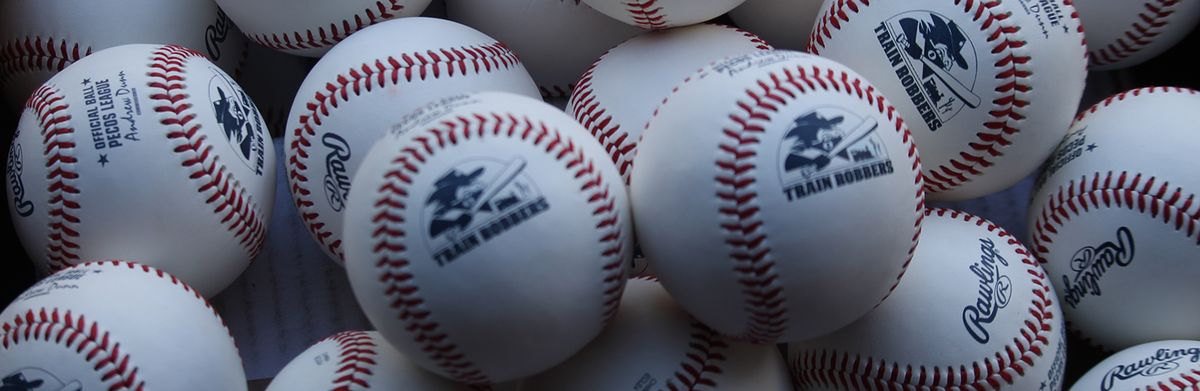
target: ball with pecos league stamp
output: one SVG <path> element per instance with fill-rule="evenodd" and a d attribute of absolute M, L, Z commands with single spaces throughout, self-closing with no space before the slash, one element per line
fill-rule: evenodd
<path fill-rule="evenodd" d="M 81 59 L 47 81 L 26 103 L 7 160 L 7 192 L 14 226 L 18 236 L 39 270 L 44 273 L 91 260 L 117 258 L 146 260 L 147 264 L 178 276 L 209 298 L 234 281 L 259 251 L 265 239 L 275 191 L 274 149 L 257 108 L 239 86 L 201 53 L 174 45 L 138 45 L 110 48 Z"/>

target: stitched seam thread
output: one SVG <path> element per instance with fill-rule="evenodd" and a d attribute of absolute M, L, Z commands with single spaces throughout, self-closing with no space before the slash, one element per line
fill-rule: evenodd
<path fill-rule="evenodd" d="M 315 31 L 311 29 L 301 31 L 251 34 L 250 38 L 262 46 L 278 50 L 301 50 L 325 48 L 331 47 L 355 32 L 372 25 L 395 18 L 405 8 L 401 0 L 387 0 L 385 1 L 376 1 L 374 9 L 368 8 L 348 19 L 332 22 L 326 25 L 318 26 Z"/>
<path fill-rule="evenodd" d="M 82 46 L 77 42 L 70 42 L 52 37 L 27 36 L 22 39 L 12 40 L 0 47 L 0 85 L 6 84 L 18 74 L 42 70 L 56 72 L 60 71 L 67 66 L 92 53 L 92 49 L 86 46 Z"/>
<path fill-rule="evenodd" d="M 1139 52 L 1154 41 L 1162 32 L 1162 28 L 1168 25 L 1168 20 L 1175 12 L 1174 8 L 1180 0 L 1147 0 L 1142 6 L 1144 11 L 1138 12 L 1136 20 L 1122 33 L 1123 37 L 1119 37 L 1113 42 L 1101 48 L 1090 52 L 1089 62 L 1092 67 L 1112 64 L 1125 59 Z"/>
<path fill-rule="evenodd" d="M 624 3 L 626 7 L 626 11 L 629 15 L 636 26 L 651 30 L 660 30 L 669 28 L 665 21 L 666 15 L 662 13 L 664 7 L 656 6 L 657 0 L 632 0 Z"/>
<path fill-rule="evenodd" d="M 79 262 L 78 227 L 80 220 L 78 213 L 80 206 L 79 198 L 80 190 L 77 184 L 79 174 L 74 167 L 78 160 L 75 154 L 75 140 L 74 129 L 70 125 L 71 116 L 68 111 L 69 107 L 65 97 L 55 88 L 45 84 L 35 91 L 27 101 L 26 108 L 36 115 L 38 124 L 41 129 L 43 152 L 47 172 L 48 218 L 48 241 L 46 245 L 46 259 L 51 271 L 57 271 Z"/>
<path fill-rule="evenodd" d="M 671 377 L 667 381 L 667 389 L 671 391 L 684 390 L 694 390 L 702 387 L 715 389 L 719 386 L 715 377 L 723 372 L 722 365 L 727 359 L 725 352 L 729 347 L 720 335 L 703 324 L 694 320 L 691 324 L 689 350 Z"/>
<path fill-rule="evenodd" d="M 349 391 L 356 388 L 367 389 L 371 387 L 366 378 L 374 374 L 374 367 L 377 363 L 376 358 L 376 344 L 369 334 L 359 331 L 350 331 L 337 334 L 327 339 L 336 343 L 338 350 L 338 362 L 333 381 L 334 391 Z"/>

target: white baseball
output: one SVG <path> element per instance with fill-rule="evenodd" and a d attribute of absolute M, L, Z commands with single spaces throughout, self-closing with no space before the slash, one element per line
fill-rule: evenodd
<path fill-rule="evenodd" d="M 275 152 L 258 110 L 239 86 L 199 52 L 180 47 L 136 44 L 115 47 L 87 56 L 51 78 L 27 101 L 7 161 L 7 189 L 14 226 L 24 246 L 40 271 L 55 270 L 85 261 L 114 258 L 139 260 L 182 278 L 207 297 L 212 297 L 235 279 L 258 253 L 265 239 L 275 191 Z"/>
<path fill-rule="evenodd" d="M 746 0 L 746 2 L 729 13 L 729 17 L 740 27 L 759 35 L 776 47 L 782 49 L 802 50 L 806 49 L 809 35 L 822 8 L 823 0 Z"/>
<path fill-rule="evenodd" d="M 266 391 L 287 391 L 324 389 L 350 391 L 366 390 L 470 391 L 470 387 L 455 383 L 421 369 L 384 341 L 377 331 L 345 331 L 317 342 L 288 363 L 271 382 Z"/>
<path fill-rule="evenodd" d="M 307 227 L 329 257 L 342 264 L 342 216 L 353 176 L 369 147 L 410 111 L 441 97 L 465 92 L 485 90 L 507 91 L 534 97 L 539 95 L 533 82 L 515 54 L 502 44 L 475 30 L 451 21 L 413 16 L 386 22 L 365 29 L 332 50 L 318 62 L 301 86 L 292 107 L 285 135 L 287 169 L 292 196 Z"/>
<path fill-rule="evenodd" d="M 1199 178 L 1195 174 L 1195 152 L 1200 146 L 1200 93 L 1179 88 L 1144 88 L 1117 94 L 1082 113 L 1037 182 L 1028 217 L 1033 248 L 1055 284 L 1072 327 L 1103 348 L 1116 350 L 1142 343 L 1171 339 L 1200 339 L 1200 311 L 1195 310 L 1200 297 L 1200 225 Z"/>
<path fill-rule="evenodd" d="M 645 279 L 632 279 L 627 283 L 620 308 L 612 324 L 585 349 L 560 366 L 523 381 L 521 391 L 551 391 L 566 390 L 585 391 L 632 390 L 726 390 L 791 391 L 792 387 L 784 360 L 775 345 L 757 345 L 732 340 L 717 333 L 694 319 L 680 308 L 658 282 Z"/>
<path fill-rule="evenodd" d="M 834 333 L 789 346 L 789 359 L 799 390 L 829 390 L 1061 390 L 1067 353 L 1061 314 L 1047 275 L 1016 238 L 987 220 L 945 208 L 928 210 L 921 241 L 903 281 L 888 299 L 862 319 Z"/>
<path fill-rule="evenodd" d="M 940 0 L 919 2 L 895 0 L 864 2 L 859 0 L 827 0 L 809 44 L 809 50 L 858 70 L 896 104 L 897 109 L 911 127 L 921 149 L 927 187 L 933 200 L 961 200 L 986 195 L 1009 187 L 1031 174 L 1064 136 L 1082 96 L 1086 74 L 1086 51 L 1082 29 L 1070 0 L 1032 0 L 976 1 Z"/>
<path fill-rule="evenodd" d="M 831 332 L 859 318 L 880 302 L 898 281 L 915 247 L 923 215 L 924 194 L 916 148 L 902 120 L 880 93 L 850 69 L 829 60 L 797 52 L 765 51 L 718 61 L 688 78 L 659 108 L 647 127 L 632 174 L 631 192 L 639 242 L 665 286 L 687 311 L 720 333 L 761 343 L 797 341 Z"/>
<path fill-rule="evenodd" d="M 611 49 L 598 59 L 583 75 L 577 84 L 568 106 L 570 111 L 605 147 L 627 181 L 641 135 L 654 110 L 683 79 L 712 62 L 725 57 L 772 49 L 765 42 L 749 32 L 721 25 L 705 24 L 648 33 L 629 40 Z"/>
<path fill-rule="evenodd" d="M 202 52 L 229 74 L 234 73 L 247 43 L 233 23 L 210 0 L 179 0 L 173 1 L 151 0 L 9 0 L 0 2 L 0 86 L 9 109 L 19 110 L 31 93 L 52 76 L 86 55 L 115 46 L 137 43 L 178 44 Z"/>
<path fill-rule="evenodd" d="M 1146 343 L 1128 348 L 1107 358 L 1086 373 L 1071 387 L 1071 391 L 1158 390 L 1184 390 L 1200 388 L 1200 341 L 1171 340 Z"/>
<path fill-rule="evenodd" d="M 1166 51 L 1185 38 L 1200 21 L 1200 2 L 1181 0 L 1075 0 L 1074 4 L 1086 28 L 1089 52 L 1089 66 L 1095 70 L 1112 70 L 1136 65 L 1146 61 Z"/>
<path fill-rule="evenodd" d="M 320 57 L 331 48 L 349 36 L 369 26 L 396 18 L 420 15 L 429 4 L 431 0 L 345 0 L 335 1 L 313 0 L 215 0 L 242 30 L 247 37 L 263 46 L 296 55 L 312 57 Z"/>
<path fill-rule="evenodd" d="M 627 24 L 650 30 L 659 30 L 696 24 L 701 23 L 720 16 L 740 5 L 744 0 L 581 0 L 598 11 Z"/>
<path fill-rule="evenodd" d="M 154 389 L 177 390 L 247 390 L 246 378 L 235 343 L 218 314 L 201 295 L 174 276 L 148 266 L 120 261 L 102 261 L 82 264 L 51 275 L 28 289 L 0 313 L 0 376 L 5 390 L 131 390 Z"/>
<path fill-rule="evenodd" d="M 626 193 L 615 167 L 604 156 L 602 147 L 565 113 L 534 99 L 510 93 L 487 92 L 452 96 L 415 111 L 370 150 L 356 176 L 346 214 L 346 264 L 352 286 L 368 318 L 391 343 L 420 366 L 463 383 L 480 384 L 503 382 L 539 373 L 566 360 L 596 336 L 618 308 L 633 237 Z"/>
<path fill-rule="evenodd" d="M 616 21 L 594 10 L 579 0 L 451 0 L 447 5 L 449 18 L 475 28 L 505 43 L 518 55 L 537 83 L 544 99 L 565 99 L 569 97 L 580 76 L 596 58 L 610 48 L 642 32 L 642 30 Z"/>

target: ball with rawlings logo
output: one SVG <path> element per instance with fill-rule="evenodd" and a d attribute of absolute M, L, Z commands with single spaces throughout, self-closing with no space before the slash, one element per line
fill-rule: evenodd
<path fill-rule="evenodd" d="M 1030 175 L 1051 152 L 1069 127 L 1082 95 L 1087 71 L 1083 30 L 1070 0 L 1044 0 L 1031 7 L 1023 0 L 987 1 L 936 0 L 930 1 L 887 0 L 866 2 L 858 0 L 827 0 L 809 41 L 809 51 L 845 64 L 862 73 L 890 98 L 912 129 L 922 153 L 926 184 L 932 200 L 959 200 L 983 196 L 1009 187 Z"/>
<path fill-rule="evenodd" d="M 462 383 L 485 384 L 509 381 L 538 373 L 565 361 L 595 337 L 617 310 L 633 239 L 625 188 L 602 147 L 565 113 L 537 100 L 510 93 L 487 92 L 451 96 L 412 112 L 368 152 L 356 176 L 346 212 L 346 265 L 355 294 L 369 320 L 388 341 L 420 366 Z"/>
<path fill-rule="evenodd" d="M 690 25 L 701 23 L 720 16 L 742 4 L 744 0 L 581 0 L 586 4 L 611 17 L 627 24 L 650 30 L 659 30 Z"/>
<path fill-rule="evenodd" d="M 808 391 L 829 390 L 849 391 L 886 389 L 925 390 L 1061 390 L 1067 350 L 1062 320 L 1048 276 L 1016 238 L 987 220 L 956 211 L 932 208 L 927 213 L 921 240 L 906 276 L 890 297 L 868 315 L 841 330 L 819 338 L 789 345 L 789 361 L 799 389 Z"/>
<path fill-rule="evenodd" d="M 1033 248 L 1055 284 L 1071 328 L 1100 347 L 1114 351 L 1142 343 L 1172 339 L 1200 340 L 1200 311 L 1193 310 L 1200 299 L 1200 216 L 1200 177 L 1194 174 L 1194 152 L 1200 148 L 1200 93 L 1188 89 L 1155 87 L 1131 90 L 1112 96 L 1080 114 L 1071 132 L 1047 164 L 1036 184 L 1028 216 Z"/>
<path fill-rule="evenodd" d="M 243 30 L 248 38 L 263 46 L 291 54 L 312 57 L 320 57 L 347 37 L 372 25 L 396 18 L 420 15 L 429 4 L 431 0 L 348 0 L 334 1 L 312 0 L 215 0 Z"/>
<path fill-rule="evenodd" d="M 352 185 L 351 180 L 369 147 L 410 111 L 440 97 L 471 91 L 486 90 L 507 91 L 534 97 L 539 96 L 536 86 L 514 53 L 501 43 L 473 29 L 451 21 L 413 16 L 386 22 L 365 29 L 341 43 L 320 60 L 301 85 L 291 109 L 285 134 L 286 164 L 292 196 L 309 231 L 331 258 L 341 265 L 343 258 L 342 216 Z"/>
<path fill-rule="evenodd" d="M 718 60 L 681 83 L 649 122 L 633 167 L 631 192 L 639 242 L 663 284 L 687 311 L 720 333 L 760 343 L 798 341 L 831 332 L 859 318 L 880 302 L 899 280 L 917 242 L 923 213 L 924 195 L 917 152 L 903 121 L 882 95 L 850 69 L 829 60 L 797 52 L 766 51 Z"/>
<path fill-rule="evenodd" d="M 1184 39 L 1200 21 L 1200 2 L 1181 0 L 1076 0 L 1074 3 L 1086 28 L 1089 52 L 1089 66 L 1096 70 L 1110 70 L 1124 68 L 1140 64 L 1166 51 Z"/>
<path fill-rule="evenodd" d="M 9 0 L 0 2 L 0 87 L 8 108 L 18 111 L 33 91 L 55 74 L 85 56 L 115 46 L 138 43 L 178 44 L 201 52 L 228 73 L 235 74 L 247 43 L 233 23 L 212 1 L 204 0 L 163 1 L 159 0 Z"/>
<path fill-rule="evenodd" d="M 106 49 L 79 60 L 41 86 L 26 103 L 7 160 L 7 191 L 11 214 L 18 236 L 40 271 L 54 271 L 92 259 L 144 259 L 147 264 L 176 275 L 210 298 L 238 277 L 263 246 L 275 191 L 275 153 L 269 135 L 258 109 L 236 82 L 198 52 L 181 47 L 137 44 Z"/>
<path fill-rule="evenodd" d="M 356 390 L 411 390 L 434 391 L 470 391 L 470 387 L 455 383 L 419 368 L 392 347 L 376 331 L 345 331 L 317 342 L 288 363 L 271 382 L 266 391 L 287 391 L 324 389 L 349 391 Z"/>
<path fill-rule="evenodd" d="M 218 314 L 201 295 L 174 276 L 148 266 L 122 261 L 88 262 L 60 271 L 35 284 L 15 299 L 0 315 L 0 377 L 3 390 L 45 390 L 68 391 L 93 390 L 186 390 L 203 389 L 236 391 L 247 389 L 245 374 L 233 339 Z"/>
<path fill-rule="evenodd" d="M 1200 341 L 1170 340 L 1147 343 L 1128 348 L 1109 357 L 1091 369 L 1075 382 L 1070 390 L 1074 391 L 1158 390 L 1186 390 L 1200 388 Z"/>
<path fill-rule="evenodd" d="M 562 365 L 523 381 L 520 391 L 553 391 L 564 390 L 587 391 L 629 390 L 729 390 L 792 391 L 786 366 L 780 353 L 774 345 L 756 345 L 732 340 L 717 333 L 685 313 L 657 281 L 635 278 L 627 283 L 620 308 L 612 324 L 585 349 Z"/>

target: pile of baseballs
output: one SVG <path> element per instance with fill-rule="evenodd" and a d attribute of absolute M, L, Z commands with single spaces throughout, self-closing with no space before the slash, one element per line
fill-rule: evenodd
<path fill-rule="evenodd" d="M 245 390 L 241 358 L 217 311 L 207 301 L 239 277 L 266 243 L 276 190 L 288 193 L 303 226 L 332 261 L 343 266 L 372 331 L 345 331 L 318 342 L 279 372 L 269 389 L 560 390 L 1055 390 L 1196 390 L 1200 379 L 1200 179 L 1192 171 L 1200 144 L 1200 94 L 1188 88 L 1148 87 L 1126 91 L 1079 112 L 1088 73 L 1141 64 L 1181 41 L 1200 19 L 1200 4 L 1185 1 L 957 0 L 447 0 L 441 17 L 422 16 L 431 0 L 343 1 L 8 1 L 0 5 L 0 83 L 7 108 L 20 112 L 6 161 L 6 194 L 16 234 L 43 278 L 0 312 L 0 390 Z M 1007 189 L 1035 174 L 1027 237 L 1017 237 L 988 219 L 926 203 L 975 199 Z M 1116 354 L 1080 378 L 1068 370 L 1068 338 Z M 283 133 L 279 152 L 270 132 Z"/>

